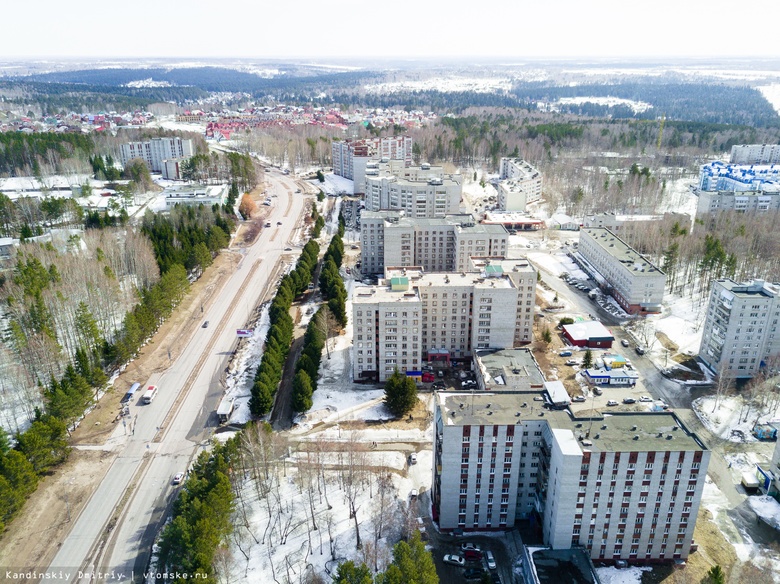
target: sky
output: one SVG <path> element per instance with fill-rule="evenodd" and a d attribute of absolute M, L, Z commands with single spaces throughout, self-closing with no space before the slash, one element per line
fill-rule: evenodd
<path fill-rule="evenodd" d="M 0 59 L 81 57 L 96 58 L 125 57 L 302 58 L 398 57 L 411 58 L 448 57 L 511 57 L 515 58 L 576 57 L 780 57 L 776 34 L 760 23 L 775 23 L 780 15 L 780 3 L 776 0 L 653 0 L 641 2 L 622 0 L 484 0 L 469 2 L 463 0 L 366 2 L 354 0 L 298 0 L 292 1 L 236 0 L 226 3 L 201 0 L 134 0 L 130 3 L 99 0 L 28 0 L 3 3 L 3 30 L 0 40 Z M 744 14 L 746 25 L 734 36 L 735 18 Z"/>

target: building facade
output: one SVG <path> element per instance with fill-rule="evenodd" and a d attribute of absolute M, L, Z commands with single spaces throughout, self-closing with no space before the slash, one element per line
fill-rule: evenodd
<path fill-rule="evenodd" d="M 735 145 L 731 147 L 730 163 L 735 164 L 780 164 L 780 145 L 776 144 L 771 145 L 763 144 L 753 144 L 749 145 Z"/>
<path fill-rule="evenodd" d="M 780 187 L 780 165 L 727 164 L 719 161 L 715 161 L 701 166 L 698 187 L 699 191 L 756 191 L 769 190 L 776 192 Z"/>
<path fill-rule="evenodd" d="M 713 372 L 735 378 L 751 378 L 764 367 L 777 368 L 776 360 L 780 354 L 780 333 L 777 328 L 780 317 L 780 287 L 757 279 L 746 283 L 738 283 L 728 279 L 716 280 L 712 285 L 699 354 L 702 361 Z"/>
<path fill-rule="evenodd" d="M 161 172 L 163 168 L 163 161 L 170 159 L 190 158 L 193 154 L 192 140 L 175 137 L 165 137 L 161 138 L 154 138 L 145 142 L 133 142 L 122 144 L 120 148 L 120 161 L 124 167 L 130 160 L 137 158 L 144 159 L 151 172 Z"/>
<path fill-rule="evenodd" d="M 592 559 L 611 561 L 654 562 L 687 558 L 691 550 L 694 527 L 705 481 L 710 451 L 673 413 L 623 413 L 583 420 L 572 417 L 569 412 L 544 410 L 536 406 L 529 393 L 440 394 L 436 396 L 434 417 L 432 505 L 434 518 L 442 531 L 507 530 L 520 521 L 531 520 L 542 527 L 544 543 L 557 550 L 584 545 Z"/>
<path fill-rule="evenodd" d="M 729 190 L 725 191 L 700 191 L 698 195 L 697 208 L 696 212 L 698 216 L 717 213 L 723 211 L 732 211 L 744 213 L 761 213 L 780 209 L 780 188 L 775 188 L 770 185 L 763 185 L 768 190 L 752 191 Z"/>
<path fill-rule="evenodd" d="M 332 165 L 334 174 L 354 181 L 353 192 L 357 194 L 365 193 L 365 181 L 366 167 L 372 159 L 401 160 L 404 166 L 411 166 L 413 139 L 409 136 L 389 136 L 387 137 L 337 141 L 332 141 Z"/>
<path fill-rule="evenodd" d="M 499 266 L 492 266 L 481 272 L 443 273 L 426 274 L 416 269 L 388 269 L 388 277 L 376 286 L 358 288 L 354 294 L 352 308 L 353 338 L 353 379 L 386 380 L 396 368 L 402 372 L 420 372 L 421 359 L 447 361 L 470 358 L 476 350 L 511 348 L 531 341 L 536 277 L 532 267 L 527 265 L 507 273 Z"/>
<path fill-rule="evenodd" d="M 209 186 L 191 185 L 180 185 L 166 188 L 163 192 L 167 209 L 178 204 L 196 206 L 201 204 L 210 207 L 215 204 L 222 205 L 226 202 L 229 189 L 227 185 L 213 185 Z"/>
<path fill-rule="evenodd" d="M 458 272 L 468 270 L 469 258 L 473 256 L 492 257 L 505 257 L 508 249 L 508 231 L 501 225 L 476 224 L 471 215 L 452 215 L 431 219 L 406 217 L 405 213 L 397 211 L 363 211 L 361 215 L 361 271 L 370 274 L 383 274 L 386 266 L 405 267 L 420 266 L 429 272 Z"/>
<path fill-rule="evenodd" d="M 665 274 L 647 259 L 628 245 L 607 228 L 585 228 L 580 231 L 579 253 L 606 281 L 606 291 L 612 295 L 625 311 L 631 314 L 656 313 L 660 312 L 664 293 L 666 278 Z"/>
<path fill-rule="evenodd" d="M 367 211 L 394 210 L 403 210 L 407 217 L 420 218 L 440 218 L 446 215 L 458 213 L 462 192 L 462 177 L 458 175 L 446 175 L 441 167 L 433 167 L 427 164 L 416 167 L 404 167 L 401 161 L 390 161 L 385 162 L 373 161 L 369 162 L 365 171 L 365 205 Z"/>
<path fill-rule="evenodd" d="M 526 205 L 539 200 L 542 194 L 542 177 L 540 172 L 525 160 L 517 158 L 501 158 L 499 172 L 499 181 L 496 188 L 498 192 L 497 201 L 499 210 L 513 212 L 517 211 L 521 212 L 525 210 Z"/>

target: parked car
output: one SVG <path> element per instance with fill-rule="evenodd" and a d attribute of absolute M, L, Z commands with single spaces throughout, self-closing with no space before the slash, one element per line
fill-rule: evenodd
<path fill-rule="evenodd" d="M 209 322 L 208 320 L 204 321 L 202 328 L 208 328 Z"/>
<path fill-rule="evenodd" d="M 447 386 L 446 386 L 445 382 L 441 381 L 435 381 L 432 386 L 432 389 L 437 390 L 445 390 Z"/>
<path fill-rule="evenodd" d="M 568 359 L 565 364 L 568 366 L 575 366 L 579 364 L 579 362 L 575 359 Z"/>
<path fill-rule="evenodd" d="M 357 245 L 351 245 L 351 249 L 354 250 L 360 249 L 359 248 L 359 246 Z"/>
<path fill-rule="evenodd" d="M 435 381 L 435 377 L 432 373 L 428 372 L 423 372 L 422 377 L 422 382 L 425 383 L 431 383 Z"/>
<path fill-rule="evenodd" d="M 574 402 L 585 402 L 586 400 L 587 399 L 583 396 L 576 396 L 571 400 Z"/>
<path fill-rule="evenodd" d="M 460 567 L 465 567 L 465 559 L 461 556 L 453 554 L 448 554 L 443 557 L 443 563 L 454 565 Z"/>
<path fill-rule="evenodd" d="M 184 478 L 185 474 L 184 472 L 180 472 L 175 475 L 174 476 L 172 482 L 173 485 L 178 485 L 182 483 Z"/>
<path fill-rule="evenodd" d="M 416 489 L 412 489 L 410 492 L 410 499 L 416 499 L 418 496 L 418 490 Z"/>
<path fill-rule="evenodd" d="M 482 578 L 485 572 L 481 567 L 474 567 L 466 569 L 463 573 L 464 579 L 469 580 L 477 580 Z"/>
<path fill-rule="evenodd" d="M 292 251 L 292 248 L 286 247 L 288 248 L 284 248 L 285 253 L 286 252 L 288 252 Z"/>
<path fill-rule="evenodd" d="M 610 406 L 617 406 L 620 404 L 615 400 L 608 400 L 607 404 L 605 405 Z"/>
<path fill-rule="evenodd" d="M 466 561 L 481 561 L 483 557 L 482 551 L 472 550 L 466 550 L 463 554 Z"/>
<path fill-rule="evenodd" d="M 270 228 L 272 226 L 270 222 L 266 222 L 265 225 L 266 228 Z"/>
<path fill-rule="evenodd" d="M 636 399 L 629 397 L 623 399 L 623 404 L 632 404 L 636 403 Z"/>
<path fill-rule="evenodd" d="M 651 402 L 654 400 L 649 396 L 645 395 L 641 395 L 639 399 L 639 402 Z"/>
<path fill-rule="evenodd" d="M 409 457 L 409 460 L 410 464 L 417 464 L 417 454 L 415 453 L 411 453 Z"/>
<path fill-rule="evenodd" d="M 621 345 L 624 347 L 629 347 L 630 344 L 628 340 L 624 339 L 621 340 Z"/>
<path fill-rule="evenodd" d="M 487 566 L 489 570 L 496 570 L 497 568 L 496 562 L 494 557 L 492 551 L 489 550 L 485 552 L 485 559 Z"/>
<path fill-rule="evenodd" d="M 440 379 L 444 377 L 444 371 L 440 369 L 440 370 L 437 371 L 437 375 Z"/>
<path fill-rule="evenodd" d="M 469 376 L 465 370 L 462 370 L 458 372 L 459 379 L 464 380 Z"/>
<path fill-rule="evenodd" d="M 562 357 L 568 357 L 572 356 L 573 352 L 569 350 L 566 350 L 559 352 L 559 356 Z"/>
<path fill-rule="evenodd" d="M 646 353 L 646 349 L 644 347 L 638 346 L 635 349 L 636 353 L 640 355 L 644 355 Z"/>
<path fill-rule="evenodd" d="M 471 550 L 479 552 L 481 551 L 481 546 L 472 542 L 463 542 L 460 547 L 461 551 L 465 552 L 466 551 Z"/>
<path fill-rule="evenodd" d="M 603 390 L 599 387 L 597 386 L 593 388 L 593 393 L 598 396 L 600 396 L 603 394 Z"/>
<path fill-rule="evenodd" d="M 465 389 L 470 388 L 476 388 L 478 384 L 475 380 L 466 380 L 461 383 L 461 387 Z"/>
<path fill-rule="evenodd" d="M 277 221 L 277 226 L 281 226 L 282 224 L 282 222 L 281 221 Z"/>

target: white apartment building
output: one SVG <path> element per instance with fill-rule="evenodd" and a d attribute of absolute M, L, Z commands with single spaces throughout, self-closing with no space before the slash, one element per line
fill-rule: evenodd
<path fill-rule="evenodd" d="M 611 231 L 605 228 L 590 227 L 580 230 L 579 253 L 585 261 L 601 275 L 606 283 L 603 287 L 614 297 L 624 310 L 630 314 L 639 314 L 660 312 L 664 293 L 666 278 L 665 274 L 647 259 L 623 241 Z"/>
<path fill-rule="evenodd" d="M 420 372 L 421 359 L 448 362 L 471 357 L 476 350 L 510 348 L 532 339 L 533 298 L 528 299 L 527 294 L 535 291 L 535 274 L 530 266 L 511 275 L 504 273 L 499 265 L 481 272 L 424 274 L 420 269 L 388 269 L 388 277 L 377 286 L 357 288 L 353 297 L 352 315 L 353 331 L 353 378 L 383 381 L 397 368 L 402 372 Z M 396 351 L 391 355 L 385 353 L 389 342 Z"/>
<path fill-rule="evenodd" d="M 122 144 L 120 148 L 120 162 L 124 167 L 131 159 L 138 158 L 144 160 L 151 172 L 161 172 L 163 168 L 163 161 L 170 159 L 190 158 L 193 154 L 192 140 L 175 137 L 165 137 L 161 138 L 154 138 L 145 142 L 133 142 Z"/>
<path fill-rule="evenodd" d="M 213 185 L 209 186 L 191 185 L 168 186 L 163 192 L 165 199 L 166 207 L 169 208 L 179 204 L 196 206 L 202 204 L 205 206 L 210 207 L 216 204 L 222 205 L 226 203 L 229 190 L 228 185 Z"/>
<path fill-rule="evenodd" d="M 534 392 L 492 392 L 475 394 L 440 393 L 436 395 L 434 416 L 432 504 L 433 517 L 442 531 L 508 530 L 520 521 L 533 519 L 543 530 L 544 544 L 558 550 L 584 545 L 593 560 L 644 562 L 671 561 L 688 557 L 710 456 L 706 446 L 672 413 L 615 413 L 607 417 L 575 418 L 567 411 L 544 410 L 532 399 Z"/>
<path fill-rule="evenodd" d="M 753 144 L 749 145 L 735 145 L 731 147 L 730 164 L 780 164 L 780 145 L 776 144 L 771 145 L 763 144 Z"/>
<path fill-rule="evenodd" d="M 334 174 L 354 181 L 353 192 L 357 194 L 365 193 L 365 182 L 366 168 L 370 161 L 375 159 L 398 160 L 403 161 L 403 166 L 412 166 L 412 149 L 413 141 L 410 136 L 391 136 L 378 138 L 369 138 L 357 140 L 332 141 L 332 165 Z"/>
<path fill-rule="evenodd" d="M 368 163 L 365 179 L 365 203 L 367 211 L 394 210 L 404 210 L 408 217 L 428 218 L 441 217 L 458 212 L 462 193 L 462 179 L 460 175 L 445 175 L 442 168 L 424 164 L 419 167 L 406 168 L 397 161 L 379 162 L 373 161 Z"/>
<path fill-rule="evenodd" d="M 703 331 L 699 355 L 704 364 L 714 372 L 736 378 L 751 378 L 764 367 L 778 368 L 776 361 L 780 353 L 780 333 L 777 326 L 780 321 L 780 286 L 759 280 L 739 284 L 728 278 L 713 282 Z"/>
<path fill-rule="evenodd" d="M 780 209 L 780 182 L 776 185 L 763 185 L 764 190 L 756 191 L 742 191 L 738 190 L 718 191 L 699 191 L 698 196 L 696 215 L 700 216 L 723 211 L 732 211 L 744 213 L 752 212 L 761 213 Z"/>
<path fill-rule="evenodd" d="M 542 194 L 542 177 L 540 172 L 525 160 L 517 158 L 502 158 L 500 162 L 499 175 L 499 181 L 497 186 L 498 194 L 498 208 L 503 211 L 524 211 L 526 204 L 539 200 Z"/>
<path fill-rule="evenodd" d="M 700 171 L 698 191 L 766 191 L 776 192 L 780 187 L 780 165 L 727 164 L 719 161 L 715 161 L 701 166 Z"/>
<path fill-rule="evenodd" d="M 441 218 L 431 219 L 406 217 L 405 213 L 397 211 L 362 211 L 361 216 L 361 270 L 368 274 L 383 274 L 386 266 L 408 267 L 419 266 L 430 272 L 455 272 L 468 270 L 470 256 L 505 257 L 508 249 L 508 231 L 501 225 L 476 224 L 471 215 L 448 215 Z"/>

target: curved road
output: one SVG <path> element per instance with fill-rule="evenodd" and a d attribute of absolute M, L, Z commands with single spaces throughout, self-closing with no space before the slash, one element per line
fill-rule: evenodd
<path fill-rule="evenodd" d="M 304 209 L 305 196 L 293 194 L 297 187 L 293 178 L 271 169 L 266 174 L 270 194 L 276 195 L 269 219 L 273 227 L 263 229 L 256 241 L 246 252 L 233 275 L 223 283 L 210 308 L 203 314 L 193 316 L 211 322 L 208 328 L 197 328 L 190 338 L 165 339 L 163 343 L 185 345 L 180 355 L 166 371 L 146 381 L 160 387 L 158 396 L 151 405 L 142 405 L 140 400 L 131 403 L 130 409 L 135 428 L 128 424 L 128 434 L 108 472 L 75 522 L 74 527 L 51 563 L 50 571 L 66 569 L 73 573 L 71 581 L 89 581 L 88 571 L 125 573 L 125 581 L 140 581 L 148 560 L 151 544 L 169 505 L 175 497 L 176 488 L 171 483 L 173 474 L 187 469 L 194 456 L 203 448 L 215 425 L 214 412 L 222 392 L 218 381 L 236 344 L 235 330 L 243 327 L 266 290 L 275 285 L 278 263 Z M 82 579 L 77 578 L 79 570 L 86 573 Z"/>

